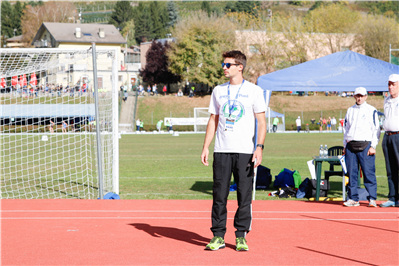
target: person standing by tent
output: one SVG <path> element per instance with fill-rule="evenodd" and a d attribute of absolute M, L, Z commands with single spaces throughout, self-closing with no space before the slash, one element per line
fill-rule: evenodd
<path fill-rule="evenodd" d="M 159 132 L 161 131 L 163 120 L 159 120 L 157 123 L 156 127 Z"/>
<path fill-rule="evenodd" d="M 279 119 L 277 115 L 273 120 L 273 132 L 275 133 L 277 130 L 279 123 Z"/>
<path fill-rule="evenodd" d="M 380 207 L 399 207 L 399 158 L 399 74 L 393 74 L 389 76 L 388 86 L 390 95 L 384 101 L 384 113 L 385 117 L 384 124 L 385 133 L 382 144 L 382 147 L 385 159 L 389 191 L 388 196 L 389 200 L 381 204 Z"/>
<path fill-rule="evenodd" d="M 368 193 L 369 207 L 377 207 L 376 203 L 377 193 L 377 184 L 375 172 L 375 159 L 376 147 L 378 143 L 380 134 L 378 115 L 377 109 L 366 103 L 367 97 L 367 90 L 363 87 L 358 87 L 355 91 L 354 96 L 356 104 L 348 108 L 345 118 L 345 124 L 343 144 L 344 148 L 343 152 L 345 159 L 349 179 L 348 190 L 348 200 L 342 205 L 349 207 L 353 207 L 360 206 L 359 202 L 358 185 L 358 180 L 359 162 L 364 175 L 364 184 Z"/>
<path fill-rule="evenodd" d="M 144 131 L 144 124 L 143 120 L 140 120 L 140 131 Z"/>
<path fill-rule="evenodd" d="M 301 129 L 301 120 L 299 115 L 298 118 L 296 120 L 297 132 L 299 133 Z"/>
<path fill-rule="evenodd" d="M 235 215 L 234 222 L 237 251 L 248 251 L 248 245 L 245 237 L 251 229 L 252 216 L 251 211 L 252 190 L 254 173 L 254 167 L 261 165 L 266 131 L 266 121 L 265 116 L 266 106 L 261 88 L 243 79 L 243 72 L 246 65 L 246 57 L 241 51 L 230 51 L 223 53 L 224 62 L 222 66 L 225 77 L 229 78 L 229 82 L 216 86 L 212 93 L 209 109 L 211 115 L 208 121 L 201 158 L 201 163 L 208 167 L 209 147 L 216 133 L 216 137 L 213 158 L 213 189 L 212 222 L 211 230 L 214 236 L 205 249 L 212 250 L 217 250 L 225 247 L 224 237 L 226 232 L 227 210 L 227 201 L 232 173 L 237 187 L 238 208 Z M 254 151 L 255 131 L 255 117 L 257 121 L 257 145 Z"/>

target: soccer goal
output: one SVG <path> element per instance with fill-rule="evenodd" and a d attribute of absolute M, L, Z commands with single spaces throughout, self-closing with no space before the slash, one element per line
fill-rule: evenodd
<path fill-rule="evenodd" d="M 210 117 L 210 113 L 208 112 L 208 108 L 194 108 L 194 131 L 197 132 L 205 132 L 207 127 L 208 121 Z"/>
<path fill-rule="evenodd" d="M 42 198 L 70 198 L 95 199 L 108 192 L 119 193 L 118 122 L 117 49 L 96 49 L 96 69 L 93 65 L 93 51 L 89 48 L 83 50 L 54 48 L 50 49 L 0 49 L 0 176 L 1 198 L 37 199 Z M 95 90 L 94 83 L 98 86 L 98 121 L 96 121 Z M 100 134 L 95 134 L 98 127 Z M 97 147 L 101 148 L 97 154 Z"/>

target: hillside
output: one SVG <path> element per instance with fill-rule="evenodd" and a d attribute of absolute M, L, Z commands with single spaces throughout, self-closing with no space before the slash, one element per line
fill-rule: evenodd
<path fill-rule="evenodd" d="M 345 98 L 334 96 L 326 96 L 321 93 L 315 96 L 302 97 L 287 95 L 280 95 L 279 93 L 272 95 L 271 100 L 269 105 L 272 110 L 285 114 L 286 118 L 286 130 L 291 129 L 297 116 L 304 116 L 304 124 L 309 122 L 314 117 L 317 121 L 321 114 L 327 118 L 335 116 L 337 119 L 344 116 L 348 107 L 354 104 L 354 98 Z M 210 95 L 205 95 L 207 96 L 190 98 L 184 97 L 167 96 L 149 97 L 140 97 L 138 106 L 137 117 L 144 120 L 145 124 L 150 125 L 155 125 L 158 120 L 167 117 L 193 117 L 193 111 L 194 107 L 209 107 Z M 383 110 L 383 97 L 370 95 L 367 102 L 381 111 Z"/>

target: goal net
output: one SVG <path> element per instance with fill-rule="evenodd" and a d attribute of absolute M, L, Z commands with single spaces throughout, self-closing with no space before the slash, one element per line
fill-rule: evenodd
<path fill-rule="evenodd" d="M 99 186 L 104 194 L 110 192 L 119 193 L 118 136 L 117 49 L 96 50 L 96 62 L 99 105 L 99 121 L 95 120 L 95 110 L 93 62 L 92 49 L 80 50 L 51 48 L 53 49 L 0 49 L 0 176 L 1 198 L 37 199 L 42 198 L 77 198 L 92 199 L 100 197 Z M 100 128 L 101 163 L 97 159 L 97 147 L 96 127 Z M 102 175 L 102 186 L 100 187 L 98 169 L 100 164 Z"/>
<path fill-rule="evenodd" d="M 208 121 L 210 117 L 210 113 L 208 112 L 208 108 L 194 108 L 194 131 L 197 132 L 205 132 L 207 127 Z"/>

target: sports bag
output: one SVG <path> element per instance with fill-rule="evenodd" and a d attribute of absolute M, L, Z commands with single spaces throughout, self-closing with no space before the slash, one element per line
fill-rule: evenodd
<path fill-rule="evenodd" d="M 327 197 L 328 193 L 328 191 L 330 188 L 329 181 L 325 179 L 321 179 L 323 180 L 320 180 L 320 197 Z M 309 188 L 306 195 L 306 198 L 311 198 L 316 197 L 316 189 L 317 181 L 316 179 L 312 179 L 309 183 Z"/>

